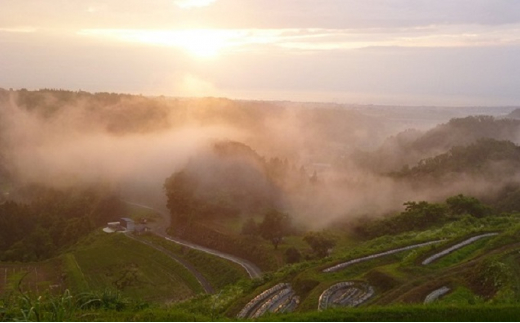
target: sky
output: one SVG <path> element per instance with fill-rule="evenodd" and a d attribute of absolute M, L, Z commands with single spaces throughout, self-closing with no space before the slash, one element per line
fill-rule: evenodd
<path fill-rule="evenodd" d="M 45 0 L 0 0 L 0 88 L 56 88 L 97 92 L 118 92 L 148 95 L 183 96 L 193 97 L 212 96 L 236 99 L 312 101 L 365 104 L 462 106 L 520 105 L 520 1 L 510 0 L 246 0 Z"/>

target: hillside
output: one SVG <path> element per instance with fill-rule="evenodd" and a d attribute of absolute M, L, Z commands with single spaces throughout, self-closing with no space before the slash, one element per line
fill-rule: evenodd
<path fill-rule="evenodd" d="M 0 320 L 100 321 L 249 320 L 339 320 L 343 315 L 356 321 L 386 315 L 385 319 L 417 319 L 440 318 L 447 312 L 462 320 L 497 317 L 506 320 L 520 311 L 520 281 L 516 278 L 520 272 L 520 176 L 520 148 L 517 144 L 518 120 L 478 116 L 456 118 L 427 130 L 408 130 L 394 135 L 379 145 L 389 128 L 395 128 L 395 123 L 338 105 L 228 100 L 220 98 L 188 99 L 52 90 L 30 91 L 0 91 L 0 278 Z M 139 231 L 104 233 L 102 228 L 123 218 L 133 219 Z M 20 122 L 31 126 L 22 132 L 16 125 Z M 442 118 L 433 107 L 430 114 Z"/>
<path fill-rule="evenodd" d="M 187 301 L 166 306 L 156 303 L 159 298 L 185 297 L 193 293 L 200 293 L 200 289 L 190 276 L 159 253 L 122 235 L 91 237 L 73 251 L 62 256 L 61 265 L 67 276 L 74 296 L 80 287 L 89 290 L 102 290 L 113 283 L 120 287 L 120 293 L 104 301 L 107 307 L 66 307 L 66 318 L 71 319 L 93 315 L 104 320 L 209 320 L 236 317 L 252 299 L 259 299 L 255 308 L 244 312 L 248 315 L 259 309 L 262 304 L 274 311 L 270 299 L 275 299 L 276 291 L 262 300 L 256 296 L 283 283 L 294 298 L 293 314 L 279 314 L 267 316 L 267 320 L 337 320 L 345 315 L 355 320 L 365 320 L 383 314 L 387 320 L 404 316 L 412 320 L 423 320 L 430 316 L 443 321 L 451 313 L 450 319 L 467 320 L 475 317 L 476 313 L 482 314 L 481 321 L 496 317 L 506 321 L 514 319 L 520 308 L 514 304 L 520 299 L 520 282 L 516 277 L 519 272 L 520 231 L 518 214 L 504 215 L 489 214 L 481 217 L 460 213 L 442 224 L 433 224 L 422 229 L 403 233 L 389 233 L 375 238 L 337 246 L 329 257 L 302 262 L 284 267 L 257 280 L 225 284 L 218 295 L 200 295 Z M 41 300 L 40 316 L 54 313 L 45 303 L 65 296 L 56 293 Z M 3 305 L 3 319 L 15 318 L 15 307 Z M 31 265 L 42 270 L 53 262 Z M 345 310 L 352 306 L 362 307 L 358 310 Z M 4 295 L 4 301 L 17 295 Z M 393 219 L 389 217 L 387 225 L 391 225 Z"/>

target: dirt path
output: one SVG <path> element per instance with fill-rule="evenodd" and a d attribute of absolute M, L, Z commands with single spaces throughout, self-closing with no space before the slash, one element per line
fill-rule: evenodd
<path fill-rule="evenodd" d="M 165 223 L 159 224 L 152 227 L 153 233 L 170 241 L 193 249 L 208 253 L 221 258 L 228 260 L 237 264 L 244 268 L 247 272 L 250 277 L 254 279 L 260 277 L 262 274 L 262 272 L 256 265 L 249 261 L 235 256 L 212 249 L 198 245 L 188 241 L 169 236 L 166 232 L 167 225 Z M 159 214 L 167 221 L 169 220 L 169 216 L 163 212 L 148 206 L 127 201 L 122 201 L 128 204 L 145 208 L 155 211 Z"/>
<path fill-rule="evenodd" d="M 192 264 L 181 258 L 176 255 L 168 250 L 160 246 L 156 245 L 151 242 L 140 239 L 132 235 L 133 234 L 126 233 L 126 236 L 132 239 L 147 245 L 150 247 L 155 249 L 165 254 L 180 264 L 193 274 L 203 288 L 206 293 L 211 294 L 215 293 L 213 286 L 209 282 Z"/>

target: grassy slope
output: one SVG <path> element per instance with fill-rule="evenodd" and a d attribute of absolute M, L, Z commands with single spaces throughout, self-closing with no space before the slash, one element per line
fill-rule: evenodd
<path fill-rule="evenodd" d="M 139 238 L 147 240 L 155 244 L 163 247 L 189 262 L 191 264 L 209 281 L 214 288 L 220 289 L 230 284 L 236 283 L 240 279 L 246 279 L 249 277 L 246 271 L 239 265 L 224 259 L 199 251 L 178 245 L 163 238 L 151 234 L 142 236 Z"/>
<path fill-rule="evenodd" d="M 76 285 L 86 285 L 80 281 L 82 276 L 90 289 L 99 290 L 107 288 L 119 288 L 125 296 L 139 299 L 159 301 L 171 301 L 184 299 L 202 291 L 201 287 L 193 276 L 184 267 L 162 253 L 129 238 L 122 234 L 113 234 L 109 235 L 99 234 L 92 243 L 78 248 L 71 255 L 67 255 L 68 258 L 74 257 L 79 267 L 75 271 L 73 266 L 68 266 Z"/>
<path fill-rule="evenodd" d="M 464 219 L 437 228 L 393 236 L 386 236 L 363 242 L 343 239 L 331 257 L 287 266 L 252 282 L 240 279 L 245 273 L 227 262 L 198 252 L 191 252 L 173 244 L 166 246 L 197 266 L 223 292 L 212 295 L 200 295 L 187 302 L 168 307 L 153 307 L 153 310 L 132 310 L 127 313 L 95 313 L 98 319 L 106 316 L 112 320 L 194 320 L 223 319 L 223 314 L 231 318 L 255 295 L 279 282 L 290 282 L 302 300 L 295 313 L 288 315 L 275 315 L 261 318 L 267 320 L 334 320 L 379 320 L 439 321 L 448 320 L 517 320 L 519 314 L 520 288 L 520 227 L 517 216 L 497 216 L 489 219 Z M 54 262 L 67 273 L 66 280 L 74 290 L 79 291 L 119 287 L 125 296 L 162 303 L 166 300 L 182 300 L 200 292 L 200 286 L 185 269 L 161 253 L 119 234 L 109 235 L 98 233 L 89 237 L 81 244 Z M 366 281 L 374 287 L 377 294 L 359 309 L 333 309 L 320 313 L 316 312 L 319 295 L 332 284 L 346 280 Z M 350 266 L 336 273 L 322 273 L 323 269 L 337 263 L 407 245 L 444 237 L 446 242 L 379 258 Z M 487 231 L 498 231 L 500 235 L 480 240 L 426 266 L 420 265 L 420 260 L 470 236 Z M 425 296 L 439 286 L 449 286 L 453 291 L 431 305 L 422 305 Z M 304 248 L 298 238 L 292 237 L 284 242 L 285 247 L 293 245 Z"/>

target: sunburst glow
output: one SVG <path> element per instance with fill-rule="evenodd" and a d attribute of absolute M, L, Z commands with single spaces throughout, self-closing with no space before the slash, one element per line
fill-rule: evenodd
<path fill-rule="evenodd" d="M 237 41 L 240 37 L 240 31 L 234 30 L 189 29 L 189 30 L 160 31 L 154 30 L 110 30 L 90 29 L 79 32 L 84 35 L 101 36 L 111 38 L 123 41 L 134 42 L 156 45 L 174 47 L 180 48 L 198 57 L 213 57 L 218 55 L 220 51 L 237 45 Z"/>

